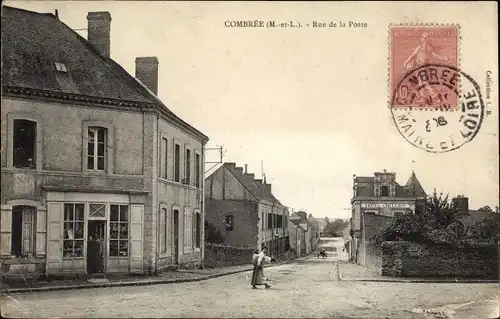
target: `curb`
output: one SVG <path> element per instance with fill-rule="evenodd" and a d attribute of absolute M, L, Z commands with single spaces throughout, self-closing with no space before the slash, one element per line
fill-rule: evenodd
<path fill-rule="evenodd" d="M 473 283 L 479 284 L 490 283 L 499 283 L 499 280 L 472 280 L 474 279 L 468 280 L 441 280 L 435 279 L 437 280 L 414 279 L 381 279 L 373 278 L 375 279 L 357 278 L 342 278 L 341 281 L 362 282 L 384 282 L 407 283 L 452 283 L 456 284 Z"/>
<path fill-rule="evenodd" d="M 88 283 L 75 285 L 55 286 L 28 288 L 13 288 L 0 291 L 0 293 L 6 294 L 7 293 L 17 293 L 40 292 L 48 291 L 69 290 L 97 288 L 106 288 L 130 286 L 140 286 L 160 284 L 183 283 L 201 281 L 239 273 L 253 270 L 251 266 L 247 269 L 243 269 L 215 274 L 203 275 L 199 277 L 193 278 L 165 279 L 151 280 L 143 280 L 119 282 L 97 283 Z M 299 262 L 308 259 L 308 257 L 304 258 L 298 258 L 294 260 L 284 262 L 277 264 L 268 264 L 265 268 L 278 266 L 295 262 Z"/>

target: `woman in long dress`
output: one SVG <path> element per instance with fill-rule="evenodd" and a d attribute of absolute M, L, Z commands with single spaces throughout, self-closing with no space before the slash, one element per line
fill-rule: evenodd
<path fill-rule="evenodd" d="M 266 289 L 269 289 L 271 286 L 263 281 L 263 267 L 265 263 L 271 262 L 271 258 L 267 256 L 266 257 L 267 247 L 264 246 L 262 250 L 259 254 L 253 256 L 253 264 L 254 266 L 252 275 L 251 284 L 253 289 L 257 289 L 257 286 L 264 285 Z"/>

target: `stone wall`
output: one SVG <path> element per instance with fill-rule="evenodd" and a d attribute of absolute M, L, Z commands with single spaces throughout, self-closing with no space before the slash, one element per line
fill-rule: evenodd
<path fill-rule="evenodd" d="M 382 263 L 382 253 L 381 248 L 375 245 L 374 236 L 380 233 L 393 219 L 392 217 L 380 215 L 373 213 L 363 213 L 362 218 L 361 241 L 359 249 L 360 251 L 358 255 L 358 263 L 364 265 L 377 271 L 377 273 L 381 273 Z"/>
<path fill-rule="evenodd" d="M 384 242 L 382 246 L 382 275 L 389 276 L 409 277 L 413 276 L 424 277 L 449 277 L 487 279 L 497 279 L 499 274 L 498 267 L 498 248 L 493 246 L 473 248 L 454 248 L 447 246 L 432 246 L 400 241 L 402 242 Z"/>
<path fill-rule="evenodd" d="M 214 244 L 205 243 L 204 260 L 204 266 L 209 268 L 218 267 L 231 266 L 236 265 L 251 264 L 253 255 L 254 249 L 220 245 Z"/>

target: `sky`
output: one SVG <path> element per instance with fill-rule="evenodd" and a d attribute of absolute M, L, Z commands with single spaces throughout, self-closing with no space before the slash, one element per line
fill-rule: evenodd
<path fill-rule="evenodd" d="M 455 151 L 440 154 L 428 153 L 409 144 L 397 131 L 388 108 L 388 25 L 392 23 L 435 22 L 458 23 L 461 27 L 461 64 L 484 90 L 487 70 L 492 70 L 493 82 L 497 83 L 498 60 L 492 60 L 498 53 L 496 27 L 498 23 L 495 4 L 453 3 L 432 3 L 432 10 L 427 3 L 405 3 L 261 2 L 257 3 L 237 2 L 77 1 L 20 1 L 7 1 L 3 4 L 39 12 L 53 12 L 58 9 L 60 19 L 74 30 L 87 28 L 86 14 L 91 11 L 109 11 L 111 15 L 111 57 L 133 75 L 135 71 L 135 57 L 156 55 L 159 60 L 159 98 L 181 118 L 210 137 L 208 148 L 223 146 L 225 162 L 234 162 L 260 177 L 262 166 L 275 195 L 285 205 L 295 210 L 303 209 L 317 217 L 349 218 L 354 174 L 358 176 L 370 176 L 384 169 L 395 173 L 398 183 L 405 184 L 413 169 L 428 194 L 434 189 L 455 195 L 462 194 L 468 196 L 471 209 L 498 205 L 498 92 L 492 91 L 492 114 L 486 118 L 476 138 Z M 256 19 L 310 23 L 314 21 L 348 21 L 368 23 L 366 28 L 303 28 L 299 29 L 225 28 L 224 21 Z M 207 161 L 216 161 L 219 155 L 216 150 L 208 150 Z M 80 34 L 86 38 L 86 30 L 79 30 Z M 443 9 L 448 13 L 443 22 Z"/>

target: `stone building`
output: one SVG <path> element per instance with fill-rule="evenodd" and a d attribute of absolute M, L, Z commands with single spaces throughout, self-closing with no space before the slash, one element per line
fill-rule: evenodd
<path fill-rule="evenodd" d="M 158 99 L 158 59 L 154 57 L 140 57 L 136 59 L 135 78 L 111 59 L 111 15 L 107 12 L 88 12 L 88 39 L 83 38 L 60 20 L 58 14 L 38 13 L 5 6 L 2 11 L 2 38 L 1 181 L 0 256 L 2 273 L 9 275 L 18 273 L 35 274 L 87 273 L 95 270 L 95 238 L 103 239 L 102 271 L 107 272 L 150 272 L 165 268 L 201 264 L 203 257 L 203 194 L 204 146 L 208 140 L 205 135 L 178 117 Z"/>
<path fill-rule="evenodd" d="M 265 244 L 269 249 L 269 253 L 278 257 L 288 250 L 289 243 L 287 222 L 288 210 L 272 193 L 271 185 L 260 179 L 255 179 L 254 173 L 249 173 L 241 167 L 237 167 L 235 163 L 225 163 L 205 179 L 205 205 L 206 209 L 205 220 L 222 233 L 226 245 L 254 248 L 259 249 Z"/>
<path fill-rule="evenodd" d="M 371 243 L 370 234 L 374 234 L 387 223 L 388 218 L 377 218 L 377 216 L 392 217 L 398 214 L 413 213 L 418 201 L 425 200 L 426 194 L 414 172 L 412 174 L 405 185 L 401 185 L 396 182 L 396 174 L 383 170 L 383 172 L 375 172 L 373 176 L 368 177 L 354 176 L 353 181 L 353 197 L 351 201 L 352 208 L 351 231 L 352 236 L 348 247 L 350 260 L 364 265 L 366 260 L 366 256 L 367 246 Z M 377 229 L 373 229 L 370 224 L 370 233 L 367 238 L 365 230 L 368 226 L 363 223 L 368 220 L 377 220 Z"/>

